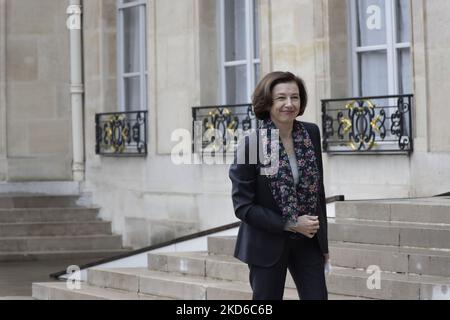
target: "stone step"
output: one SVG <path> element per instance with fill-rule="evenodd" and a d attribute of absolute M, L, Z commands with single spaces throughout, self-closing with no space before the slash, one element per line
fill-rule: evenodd
<path fill-rule="evenodd" d="M 208 252 L 209 254 L 224 255 L 233 256 L 236 242 L 236 236 L 209 236 L 207 239 L 207 244 Z"/>
<path fill-rule="evenodd" d="M 170 272 L 194 276 L 206 277 L 212 279 L 243 282 L 249 282 L 249 268 L 246 264 L 231 256 L 227 255 L 210 255 L 206 252 L 180 252 L 178 253 L 152 253 L 148 254 L 148 269 L 153 271 Z M 295 288 L 295 284 L 289 272 L 288 271 L 286 279 L 286 288 Z"/>
<path fill-rule="evenodd" d="M 378 201 L 351 201 L 335 202 L 335 210 L 336 218 L 346 218 L 371 220 L 390 221 L 416 222 L 421 223 L 441 223 L 450 224 L 450 199 L 433 199 L 427 200 Z"/>
<path fill-rule="evenodd" d="M 245 282 L 249 281 L 249 270 L 246 264 L 231 256 L 225 255 L 210 255 L 206 252 L 178 252 L 174 253 L 148 253 L 148 269 L 154 271 L 171 272 L 196 276 L 225 280 Z"/>
<path fill-rule="evenodd" d="M 8 223 L 31 222 L 46 222 L 69 221 L 91 221 L 97 219 L 99 208 L 56 208 L 32 208 L 10 209 L 0 209 L 0 223 Z"/>
<path fill-rule="evenodd" d="M 66 260 L 71 261 L 75 264 L 82 260 L 88 260 L 93 261 L 109 257 L 113 257 L 130 251 L 130 249 L 99 249 L 97 250 L 83 250 L 61 251 L 53 251 L 31 252 L 0 252 L 0 262 L 35 261 L 59 261 Z"/>
<path fill-rule="evenodd" d="M 420 248 L 450 249 L 450 234 L 448 226 L 438 225 L 408 224 L 400 224 L 381 222 L 377 222 L 358 220 L 339 219 L 337 224 L 333 223 L 333 219 L 329 219 L 328 236 L 330 243 L 335 242 L 344 242 L 366 244 L 384 245 L 408 247 L 417 247 L 417 250 L 410 254 L 420 253 L 426 255 Z M 208 238 L 208 253 L 211 254 L 232 256 L 236 242 L 236 236 L 213 236 Z M 429 251 L 430 256 L 445 254 L 443 250 Z M 437 230 L 433 229 L 435 226 Z"/>
<path fill-rule="evenodd" d="M 84 282 L 80 282 L 80 289 L 68 289 L 65 281 L 57 282 L 33 283 L 32 288 L 32 295 L 33 299 L 42 300 L 174 300 L 174 298 L 165 297 L 145 294 L 115 289 L 97 287 Z M 364 299 L 350 296 L 329 294 L 329 300 L 360 300 Z M 210 298 L 217 294 L 222 297 L 233 293 L 233 291 L 221 292 L 217 292 L 211 289 L 210 294 Z M 246 289 L 244 284 L 237 284 L 236 286 L 239 292 Z M 245 298 L 251 299 L 251 294 L 244 294 Z M 229 300 L 236 300 L 231 296 L 227 296 Z"/>
<path fill-rule="evenodd" d="M 328 235 L 329 241 L 362 243 L 369 244 L 414 247 L 445 249 L 450 249 L 450 226 L 439 224 L 418 224 L 389 222 L 347 219 L 335 219 L 329 218 L 328 229 Z M 233 255 L 236 240 L 236 236 L 225 236 L 221 237 L 208 237 L 208 252 L 211 254 L 226 255 Z"/>
<path fill-rule="evenodd" d="M 35 208 L 58 207 L 78 207 L 78 205 L 80 198 L 79 196 L 60 196 L 38 195 L 23 194 L 19 195 L 14 195 L 2 194 L 0 197 L 0 208 Z"/>
<path fill-rule="evenodd" d="M 450 249 L 450 225 L 442 224 L 430 224 L 408 223 L 362 220 L 346 219 L 328 219 L 328 237 L 329 241 L 349 242 L 372 244 L 401 246 Z"/>
<path fill-rule="evenodd" d="M 75 221 L 73 222 L 49 222 L 41 223 L 43 222 L 23 223 L 0 223 L 0 236 L 5 237 L 39 236 L 44 236 L 73 235 L 77 236 L 82 235 L 98 235 L 102 234 L 107 235 L 111 235 L 111 223 L 103 221 L 88 221 L 80 222 Z"/>
<path fill-rule="evenodd" d="M 371 265 L 377 265 L 385 271 L 424 274 L 440 276 L 450 276 L 450 251 L 447 249 L 436 249 L 392 246 L 356 243 L 330 241 L 329 245 L 333 264 L 338 266 L 356 268 L 366 268 Z M 236 237 L 208 237 L 208 251 L 210 255 L 214 254 L 219 255 L 231 255 L 234 249 Z"/>
<path fill-rule="evenodd" d="M 251 299 L 251 290 L 248 282 L 229 281 L 193 276 L 188 276 L 167 272 L 151 271 L 143 268 L 105 269 L 94 269 L 88 270 L 88 282 L 92 285 L 129 291 L 181 299 Z M 367 283 L 377 285 L 369 277 L 373 275 L 360 270 L 335 267 L 327 279 L 328 290 L 332 294 L 377 299 L 411 299 L 415 300 L 422 299 L 450 299 L 450 277 L 408 275 L 380 272 L 380 287 L 371 290 Z M 286 288 L 285 299 L 298 299 L 295 289 Z"/>
<path fill-rule="evenodd" d="M 53 195 L 51 196 L 60 195 L 72 195 L 70 196 L 80 195 L 80 182 L 74 181 L 26 181 L 18 182 L 4 181 L 0 183 L 0 196 L 16 196 L 33 195 L 33 196 L 40 195 Z"/>
<path fill-rule="evenodd" d="M 394 222 L 365 220 L 349 219 L 338 219 L 328 218 L 328 235 L 329 241 L 363 243 L 370 244 L 433 248 L 437 248 L 450 249 L 450 225 L 446 224 L 433 224 Z M 225 236 L 221 237 L 208 237 L 208 252 L 211 254 L 228 255 L 233 255 L 236 240 L 236 236 Z"/>
<path fill-rule="evenodd" d="M 189 276 L 165 272 L 152 271 L 142 268 L 104 269 L 96 268 L 88 269 L 88 283 L 94 286 L 106 288 L 111 288 L 133 292 L 139 292 L 147 294 L 185 300 L 251 300 L 252 296 L 252 292 L 248 282 L 231 281 L 227 281 L 194 276 Z M 284 300 L 299 300 L 296 289 L 286 288 L 284 295 Z M 329 298 L 335 300 L 358 299 L 360 298 L 344 295 L 336 295 L 332 294 Z"/>
<path fill-rule="evenodd" d="M 368 298 L 392 300 L 450 300 L 450 277 L 445 277 L 410 275 L 382 272 L 378 273 L 380 281 L 377 288 L 377 283 L 373 278 L 376 274 L 361 270 L 335 267 L 327 277 L 327 285 L 329 293 L 347 295 L 356 295 Z"/>
<path fill-rule="evenodd" d="M 437 250 L 429 249 L 349 243 L 340 243 L 333 242 L 329 244 L 332 266 L 365 269 L 374 265 L 379 267 L 383 271 L 441 276 L 450 277 L 450 250 Z M 149 270 L 171 272 L 237 281 L 248 281 L 248 266 L 229 255 L 211 255 L 206 252 L 201 253 L 195 252 L 181 252 L 179 253 L 149 253 L 148 258 L 148 266 Z M 292 288 L 296 287 L 288 272 L 286 285 Z"/>
<path fill-rule="evenodd" d="M 69 289 L 66 282 L 47 282 L 45 283 L 32 283 L 32 298 L 40 300 L 171 300 L 171 298 L 148 295 L 135 292 L 127 292 L 127 291 L 105 288 L 96 287 L 83 282 L 80 283 L 80 289 Z"/>
<path fill-rule="evenodd" d="M 4 253 L 17 252 L 30 252 L 55 251 L 84 250 L 113 249 L 117 249 L 122 247 L 122 240 L 120 235 L 86 235 L 84 236 L 64 236 L 42 237 L 24 237 L 4 238 L 0 238 L 0 252 Z"/>
<path fill-rule="evenodd" d="M 392 246 L 368 244 L 337 242 L 330 242 L 329 246 L 332 265 L 342 267 L 366 269 L 370 266 L 375 265 L 379 267 L 383 271 L 441 276 L 446 277 L 450 277 L 450 250 L 446 249 L 434 249 Z"/>
<path fill-rule="evenodd" d="M 412 240 L 408 242 L 404 239 L 396 242 L 394 237 L 391 245 L 367 243 L 360 243 L 336 241 L 335 235 L 338 231 L 331 226 L 329 233 L 330 242 L 329 242 L 332 264 L 338 266 L 356 268 L 366 268 L 371 265 L 378 265 L 382 270 L 387 271 L 409 273 L 424 274 L 440 276 L 450 276 L 450 250 L 446 249 L 427 247 L 399 246 L 399 243 L 422 243 L 414 239 L 414 233 L 412 236 Z M 237 237 L 228 236 L 226 237 L 208 237 L 208 252 L 210 255 L 223 255 L 232 256 Z M 385 242 L 376 227 L 373 233 L 374 241 L 381 242 Z M 344 239 L 349 240 L 356 241 L 354 236 L 350 234 Z M 362 232 L 360 241 L 369 242 Z M 356 235 L 360 234 L 358 230 L 352 230 Z M 417 235 L 420 236 L 420 230 Z"/>

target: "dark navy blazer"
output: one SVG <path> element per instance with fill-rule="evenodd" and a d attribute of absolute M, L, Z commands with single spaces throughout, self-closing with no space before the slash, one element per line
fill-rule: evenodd
<path fill-rule="evenodd" d="M 260 174 L 260 168 L 259 161 L 249 161 L 249 143 L 255 143 L 259 151 L 259 131 L 255 130 L 249 137 L 245 138 L 245 143 L 240 143 L 235 155 L 235 160 L 229 170 L 229 177 L 232 182 L 232 199 L 236 217 L 242 221 L 237 238 L 234 256 L 245 263 L 265 267 L 270 267 L 277 263 L 280 258 L 287 240 L 293 233 L 284 230 L 285 224 L 282 218 L 282 214 L 273 197 L 266 176 Z M 320 193 L 317 208 L 320 226 L 319 230 L 311 241 L 318 241 L 322 253 L 328 253 L 327 222 L 325 195 L 323 183 L 323 171 L 320 132 L 316 124 L 302 122 L 311 138 L 317 158 L 320 175 Z M 236 160 L 238 155 L 246 160 L 245 164 L 238 164 Z M 300 234 L 296 234 L 297 237 L 306 237 Z"/>

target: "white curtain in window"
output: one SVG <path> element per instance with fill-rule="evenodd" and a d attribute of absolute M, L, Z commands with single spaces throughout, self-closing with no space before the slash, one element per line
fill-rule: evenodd
<path fill-rule="evenodd" d="M 254 23 L 253 27 L 254 33 L 254 59 L 258 61 L 254 63 L 254 85 L 256 88 L 256 86 L 259 81 L 261 77 L 260 70 L 260 36 L 259 32 L 260 24 L 260 1 L 258 0 L 253 0 L 254 16 Z"/>
<path fill-rule="evenodd" d="M 402 48 L 397 51 L 398 60 L 399 82 L 399 93 L 404 94 L 409 94 L 413 92 L 412 83 L 412 69 L 411 52 L 410 48 Z M 410 0 L 397 0 L 396 3 L 397 38 L 396 39 L 397 43 L 407 43 L 411 42 L 411 31 L 410 4 Z"/>
<path fill-rule="evenodd" d="M 412 68 L 411 53 L 409 48 L 408 48 L 398 50 L 398 55 L 399 63 L 398 61 L 399 71 L 399 93 L 404 94 L 413 94 L 412 81 Z"/>
<path fill-rule="evenodd" d="M 355 95 L 367 96 L 412 93 L 412 76 L 410 40 L 411 33 L 410 0 L 351 0 L 351 7 L 352 20 L 356 22 L 351 24 L 354 39 L 352 43 L 352 49 L 355 53 L 353 63 L 355 69 L 354 90 Z"/>
<path fill-rule="evenodd" d="M 227 61 L 246 60 L 246 23 L 245 4 L 245 0 L 225 0 L 225 38 L 226 54 L 225 59 Z"/>
<path fill-rule="evenodd" d="M 146 49 L 146 0 L 117 0 L 118 20 L 117 40 L 118 60 L 118 99 L 120 111 L 130 111 L 147 110 L 147 105 L 146 84 L 147 80 Z"/>
<path fill-rule="evenodd" d="M 132 7 L 123 9 L 124 23 L 124 73 L 138 72 L 140 66 L 139 61 L 140 54 L 139 52 L 140 48 L 139 19 L 139 6 Z"/>
<path fill-rule="evenodd" d="M 360 91 L 362 96 L 369 96 L 386 95 L 388 92 L 388 84 L 387 61 L 387 56 L 386 51 L 375 51 L 371 52 L 365 52 L 360 54 L 360 72 L 361 86 Z"/>
<path fill-rule="evenodd" d="M 142 110 L 142 108 L 140 100 L 140 79 L 139 75 L 134 77 L 129 77 L 124 79 L 124 85 L 125 103 L 125 107 L 126 111 L 137 111 Z"/>
<path fill-rule="evenodd" d="M 259 4 L 259 0 L 253 0 L 254 16 L 253 22 L 254 36 L 254 58 L 259 60 L 260 56 L 260 40 L 259 29 L 260 21 L 259 14 L 260 16 Z"/>
<path fill-rule="evenodd" d="M 259 65 L 260 64 L 259 55 L 260 40 L 259 35 L 259 0 L 221 0 L 220 2 L 222 25 L 223 29 L 221 33 L 223 48 L 221 47 L 223 68 L 221 71 L 222 87 L 222 102 L 226 104 L 244 104 L 248 103 L 253 89 L 260 76 Z"/>
<path fill-rule="evenodd" d="M 124 57 L 123 65 L 125 74 L 129 73 L 140 72 L 140 29 L 139 6 L 127 8 L 123 9 L 124 23 Z M 125 111 L 136 111 L 142 109 L 141 103 L 140 84 L 140 80 L 139 76 L 125 76 L 124 81 L 124 93 Z"/>
<path fill-rule="evenodd" d="M 410 0 L 396 0 L 397 23 L 397 42 L 399 43 L 406 42 L 410 42 L 410 31 L 411 27 L 410 22 L 411 24 L 410 13 Z"/>
<path fill-rule="evenodd" d="M 255 81 L 254 85 L 256 88 L 256 86 L 260 80 L 261 76 L 261 72 L 260 63 L 255 63 L 255 75 L 254 79 Z"/>
<path fill-rule="evenodd" d="M 386 34 L 386 19 L 385 0 L 358 0 L 357 2 L 358 22 L 358 30 L 359 37 L 358 42 L 358 46 L 384 45 L 387 43 Z"/>
<path fill-rule="evenodd" d="M 239 65 L 241 66 L 229 67 L 226 68 L 226 75 L 227 97 L 227 104 L 240 104 L 248 102 L 247 91 L 247 76 L 246 65 Z"/>
<path fill-rule="evenodd" d="M 247 56 L 246 45 L 247 41 L 246 36 L 246 19 L 245 0 L 224 0 L 225 30 L 225 62 L 243 61 L 247 60 Z M 247 103 L 247 77 L 246 64 L 241 65 L 231 66 L 227 66 L 225 71 L 226 91 L 226 103 L 231 104 Z"/>

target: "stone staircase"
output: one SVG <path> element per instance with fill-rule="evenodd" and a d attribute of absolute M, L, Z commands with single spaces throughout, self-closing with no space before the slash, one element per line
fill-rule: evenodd
<path fill-rule="evenodd" d="M 65 282 L 43 283 L 33 283 L 33 298 L 47 300 L 86 299 L 121 299 L 170 300 L 176 299 L 189 300 L 251 300 L 252 293 L 248 281 L 248 267 L 228 254 L 234 245 L 235 237 L 208 237 L 208 252 L 158 253 L 149 253 L 148 258 L 148 268 L 119 268 L 115 269 L 93 268 L 87 270 L 87 282 L 81 284 L 81 289 L 77 290 L 68 289 Z M 285 299 L 294 300 L 299 298 L 293 286 L 293 282 L 290 278 L 285 293 Z M 350 297 L 333 295 L 332 299 L 346 299 Z"/>
<path fill-rule="evenodd" d="M 77 205 L 81 197 L 75 196 L 40 196 L 24 194 L 15 195 L 0 195 L 0 262 L 44 260 L 70 260 L 75 263 L 80 260 L 86 261 L 87 259 L 94 260 L 112 256 L 129 251 L 122 248 L 122 241 L 121 236 L 112 234 L 110 222 L 102 221 L 97 218 L 99 209 Z"/>
<path fill-rule="evenodd" d="M 329 218 L 329 229 L 330 251 L 333 267 L 332 272 L 326 277 L 330 299 L 450 299 L 450 198 L 433 198 L 428 199 L 401 201 L 350 201 L 336 203 L 336 218 Z M 93 268 L 87 270 L 87 283 L 82 283 L 81 290 L 69 290 L 64 282 L 33 284 L 33 297 L 37 299 L 154 299 L 226 300 L 251 299 L 251 291 L 248 281 L 248 269 L 246 265 L 232 257 L 236 237 L 208 237 L 208 250 L 204 252 L 149 253 L 147 268 L 119 268 L 115 269 Z M 288 273 L 284 299 L 294 300 L 299 299 L 292 279 Z M 376 266 L 380 273 L 380 287 L 371 288 L 373 274 L 367 272 L 370 266 Z"/>

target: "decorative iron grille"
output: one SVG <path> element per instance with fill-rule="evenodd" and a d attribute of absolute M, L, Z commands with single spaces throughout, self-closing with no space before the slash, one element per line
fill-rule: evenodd
<path fill-rule="evenodd" d="M 107 156 L 147 156 L 147 111 L 134 111 L 132 112 L 104 113 L 95 115 L 96 131 L 96 154 Z"/>
<path fill-rule="evenodd" d="M 193 126 L 193 131 L 194 135 L 193 146 L 194 152 L 203 154 L 207 152 L 208 154 L 225 153 L 233 153 L 236 148 L 240 134 L 252 129 L 257 129 L 258 121 L 256 118 L 251 104 L 240 104 L 242 105 L 194 107 L 192 108 Z"/>
<path fill-rule="evenodd" d="M 411 115 L 412 111 L 413 95 L 397 95 L 393 96 L 364 97 L 329 100 L 322 100 L 322 112 L 323 146 L 324 151 L 330 154 L 376 154 L 380 153 L 407 154 L 413 152 L 412 126 Z"/>

